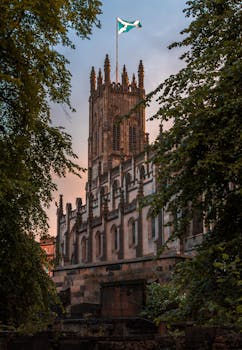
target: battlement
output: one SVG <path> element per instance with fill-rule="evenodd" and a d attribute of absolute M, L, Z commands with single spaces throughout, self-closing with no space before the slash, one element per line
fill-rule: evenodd
<path fill-rule="evenodd" d="M 111 68 L 109 57 L 107 54 L 104 63 L 104 68 L 103 73 L 100 67 L 96 77 L 96 72 L 94 67 L 92 67 L 90 75 L 90 97 L 94 98 L 98 96 L 105 90 L 108 88 L 110 91 L 120 93 L 126 93 L 137 94 L 144 97 L 144 69 L 142 61 L 140 61 L 138 69 L 138 84 L 134 73 L 130 82 L 125 64 L 123 67 L 121 78 L 121 82 L 111 82 L 110 76 Z"/>

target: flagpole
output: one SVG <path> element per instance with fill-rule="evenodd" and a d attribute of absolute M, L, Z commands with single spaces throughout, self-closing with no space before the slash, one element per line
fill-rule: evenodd
<path fill-rule="evenodd" d="M 118 17 L 116 17 L 116 83 L 118 83 Z"/>

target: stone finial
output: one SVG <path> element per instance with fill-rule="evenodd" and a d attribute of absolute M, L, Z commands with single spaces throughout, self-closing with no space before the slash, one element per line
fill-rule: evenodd
<path fill-rule="evenodd" d="M 78 213 L 81 209 L 82 205 L 82 199 L 78 197 L 77 199 L 76 197 L 76 207 Z"/>
<path fill-rule="evenodd" d="M 92 67 L 90 75 L 90 91 L 93 92 L 95 91 L 96 87 L 96 75 L 94 67 Z"/>
<path fill-rule="evenodd" d="M 70 214 L 72 210 L 72 204 L 70 203 L 66 203 L 66 214 Z"/>
<path fill-rule="evenodd" d="M 105 58 L 104 67 L 104 78 L 105 84 L 109 84 L 110 82 L 110 62 L 108 54 L 107 54 Z"/>
<path fill-rule="evenodd" d="M 139 88 L 142 89 L 144 88 L 144 67 L 141 59 L 140 61 L 138 71 L 138 80 Z"/>
<path fill-rule="evenodd" d="M 163 127 L 162 123 L 160 123 L 159 128 L 159 134 L 158 138 L 161 143 L 163 136 Z"/>
<path fill-rule="evenodd" d="M 132 81 L 131 85 L 133 89 L 137 87 L 135 74 L 134 73 L 132 77 Z"/>
<path fill-rule="evenodd" d="M 59 215 L 63 215 L 63 196 L 61 193 L 59 197 L 59 202 L 57 206 L 57 212 Z"/>
<path fill-rule="evenodd" d="M 122 84 L 123 86 L 128 87 L 129 83 L 128 75 L 126 69 L 125 65 L 123 66 L 122 79 Z"/>
<path fill-rule="evenodd" d="M 103 81 L 103 79 L 101 69 L 99 69 L 97 81 L 98 86 L 101 86 Z"/>

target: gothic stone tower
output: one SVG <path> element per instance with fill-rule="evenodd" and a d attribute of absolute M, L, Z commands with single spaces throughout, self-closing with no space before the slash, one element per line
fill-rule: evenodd
<path fill-rule="evenodd" d="M 141 60 L 138 69 L 138 85 L 134 73 L 130 84 L 125 65 L 123 68 L 121 79 L 121 83 L 111 83 L 110 76 L 110 63 L 108 55 L 106 55 L 104 66 L 104 78 L 100 68 L 97 77 L 93 66 L 90 76 L 89 120 L 88 158 L 89 177 L 89 181 L 94 180 L 100 175 L 120 164 L 121 160 L 126 160 L 138 154 L 144 150 L 145 140 L 145 112 L 144 107 L 141 107 L 128 118 L 118 123 L 119 117 L 125 115 L 145 96 L 144 83 L 144 68 Z"/>

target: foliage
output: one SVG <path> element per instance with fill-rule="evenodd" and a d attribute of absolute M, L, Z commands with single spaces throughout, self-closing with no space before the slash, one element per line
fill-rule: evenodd
<path fill-rule="evenodd" d="M 1 322 L 8 325 L 7 329 L 17 329 L 24 332 L 36 332 L 46 327 L 46 325 L 51 324 L 56 315 L 53 307 L 59 303 L 55 290 L 54 284 L 45 271 L 48 267 L 48 262 L 44 253 L 34 238 L 19 231 L 19 232 L 7 240 L 1 253 L 1 260 L 0 269 L 1 281 L 0 298 Z"/>
<path fill-rule="evenodd" d="M 0 279 L 1 321 L 18 327 L 49 310 L 49 298 L 52 298 L 53 287 L 48 277 L 43 273 L 43 258 L 33 241 L 35 235 L 46 233 L 47 221 L 45 210 L 52 198 L 52 192 L 56 187 L 52 180 L 53 173 L 63 177 L 69 171 L 79 175 L 81 168 L 73 161 L 76 157 L 72 150 L 70 136 L 60 127 L 54 127 L 51 122 L 49 102 L 61 103 L 70 108 L 70 73 L 67 68 L 68 60 L 57 51 L 59 45 L 75 48 L 68 35 L 70 30 L 74 30 L 80 38 L 88 38 L 94 25 L 100 26 L 97 16 L 101 13 L 101 2 L 97 0 L 57 0 L 53 2 L 2 0 L 0 6 L 0 60 L 1 64 L 0 101 L 1 106 L 0 123 L 0 242 Z"/>
<path fill-rule="evenodd" d="M 182 278 L 177 280 L 187 292 L 188 296 L 186 315 L 201 323 L 210 322 L 218 324 L 226 324 L 241 321 L 241 299 L 239 295 L 241 275 L 241 215 L 242 211 L 241 190 L 242 159 L 241 154 L 241 142 L 242 138 L 241 115 L 242 100 L 241 95 L 242 70 L 241 55 L 241 5 L 239 0 L 191 0 L 186 3 L 187 7 L 184 11 L 192 20 L 189 26 L 182 33 L 186 37 L 180 42 L 172 44 L 169 48 L 186 47 L 185 51 L 181 58 L 185 61 L 186 65 L 179 73 L 170 77 L 148 96 L 147 103 L 157 94 L 160 107 L 154 118 L 160 118 L 161 122 L 170 120 L 174 125 L 162 134 L 153 145 L 154 161 L 159 167 L 158 174 L 159 191 L 152 199 L 153 213 L 157 214 L 163 206 L 174 215 L 174 232 L 170 240 L 178 238 L 184 241 L 189 223 L 196 213 L 203 213 L 203 221 L 207 231 L 206 238 L 193 261 L 180 266 L 178 270 Z"/>
<path fill-rule="evenodd" d="M 162 321 L 166 321 L 168 325 L 172 325 L 173 323 L 191 321 L 197 324 L 214 326 L 215 325 L 233 327 L 238 329 L 242 329 L 241 288 L 242 283 L 241 274 L 241 257 L 238 256 L 238 247 L 242 242 L 232 240 L 227 244 L 214 244 L 214 242 L 208 233 L 202 246 L 198 248 L 198 252 L 196 257 L 177 264 L 174 271 L 170 282 L 165 284 L 153 283 L 147 287 L 147 303 L 142 315 L 151 319 L 158 324 Z"/>
<path fill-rule="evenodd" d="M 229 326 L 229 327 L 242 328 L 241 291 L 241 286 L 242 282 L 241 275 L 241 257 L 239 254 L 237 243 L 241 246 L 242 240 L 233 239 L 228 242 L 218 242 L 216 245 L 213 238 L 208 233 L 204 243 L 198 250 L 198 254 L 193 260 L 178 264 L 174 273 L 173 282 L 180 293 L 185 291 L 187 296 L 185 305 L 176 311 L 180 319 L 187 320 L 191 320 L 198 324 L 214 325 Z"/>
<path fill-rule="evenodd" d="M 180 291 L 176 285 L 172 282 L 168 282 L 164 284 L 161 284 L 157 282 L 154 282 L 147 286 L 146 294 L 147 296 L 146 305 L 144 310 L 141 315 L 150 319 L 154 321 L 158 325 L 162 321 L 170 322 L 177 321 L 179 318 L 178 311 L 183 309 L 183 305 L 185 305 L 186 301 L 186 293 L 180 294 Z"/>

